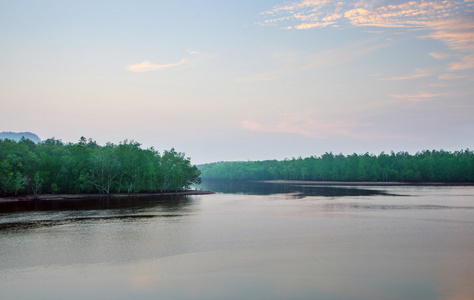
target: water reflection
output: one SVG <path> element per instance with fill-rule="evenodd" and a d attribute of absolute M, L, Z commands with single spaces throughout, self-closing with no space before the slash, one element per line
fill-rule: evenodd
<path fill-rule="evenodd" d="M 280 186 L 270 185 L 274 192 L 261 196 L 234 194 L 220 194 L 176 198 L 94 203 L 74 203 L 70 206 L 54 207 L 0 213 L 0 271 L 0 299 L 256 299 L 439 299 L 474 299 L 474 250 L 474 187 L 336 187 Z M 333 188 L 352 192 L 380 190 L 374 196 L 321 198 L 309 196 L 302 201 L 288 201 L 288 192 L 300 188 L 301 196 Z M 389 194 L 400 194 L 406 197 L 394 197 Z"/>
<path fill-rule="evenodd" d="M 361 187 L 339 186 L 331 186 L 306 184 L 282 183 L 255 181 L 239 181 L 217 180 L 204 180 L 200 187 L 204 190 L 208 190 L 213 192 L 229 194 L 258 195 L 291 194 L 293 198 L 302 198 L 310 196 L 335 197 L 360 196 L 393 195 L 384 190 L 380 190 L 373 188 L 370 189 Z"/>
<path fill-rule="evenodd" d="M 132 197 L 122 198 L 97 198 L 73 200 L 55 200 L 25 201 L 6 203 L 0 203 L 0 231 L 11 230 L 24 230 L 63 225 L 74 223 L 109 222 L 117 221 L 122 222 L 136 222 L 152 218 L 174 218 L 187 215 L 193 211 L 194 201 L 192 197 L 184 195 L 177 195 L 175 196 L 144 197 L 136 198 Z"/>
<path fill-rule="evenodd" d="M 101 217 L 96 216 L 90 217 L 67 217 L 63 219 L 47 220 L 41 220 L 31 221 L 25 220 L 10 222 L 4 222 L 0 223 L 0 231 L 5 230 L 22 230 L 33 229 L 43 227 L 47 227 L 70 224 L 71 223 L 80 222 L 84 223 L 89 222 L 96 222 L 117 221 L 121 222 L 134 221 L 139 221 L 147 219 L 156 218 L 160 217 L 163 218 L 174 218 L 184 216 L 184 214 L 151 214 L 145 215 L 118 215 Z"/>
<path fill-rule="evenodd" d="M 192 199 L 185 195 L 177 195 L 173 196 L 132 197 L 114 198 L 67 199 L 61 200 L 22 201 L 16 202 L 0 203 L 0 213 L 5 213 L 27 211 L 51 211 L 74 210 L 110 210 L 125 209 L 129 210 L 140 209 L 147 209 L 159 206 L 168 211 L 178 211 L 192 204 Z"/>

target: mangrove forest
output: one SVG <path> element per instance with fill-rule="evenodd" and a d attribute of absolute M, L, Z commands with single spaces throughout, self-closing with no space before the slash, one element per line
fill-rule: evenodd
<path fill-rule="evenodd" d="M 426 150 L 412 155 L 407 152 L 400 152 L 387 154 L 383 152 L 379 155 L 375 155 L 367 153 L 362 155 L 356 154 L 349 155 L 326 153 L 319 157 L 313 156 L 304 158 L 277 160 L 235 162 L 221 162 L 199 165 L 202 174 L 203 179 L 256 180 L 293 180 L 316 181 L 365 181 L 400 182 L 474 182 L 474 153 L 468 149 L 453 152 L 438 150 L 430 151 Z"/>
<path fill-rule="evenodd" d="M 52 193 L 71 194 L 102 193 L 102 194 L 177 191 L 187 189 L 193 184 L 199 184 L 201 180 L 198 168 L 190 163 L 190 159 L 185 157 L 185 154 L 172 149 L 161 154 L 152 148 L 142 149 L 139 143 L 126 140 L 118 144 L 108 143 L 104 146 L 99 145 L 94 140 L 81 137 L 77 143 L 67 143 L 54 139 L 49 139 L 39 143 L 23 138 L 19 142 L 8 139 L 0 140 L 0 196 L 12 196 L 22 194 L 48 194 Z"/>

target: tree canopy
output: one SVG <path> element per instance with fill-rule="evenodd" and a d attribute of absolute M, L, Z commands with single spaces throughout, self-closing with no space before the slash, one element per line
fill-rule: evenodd
<path fill-rule="evenodd" d="M 362 155 L 356 154 L 345 156 L 341 154 L 326 153 L 319 157 L 312 156 L 306 158 L 288 159 L 281 161 L 273 160 L 241 162 L 221 162 L 202 165 L 198 166 L 202 173 L 202 177 L 206 179 L 260 180 L 297 180 L 320 181 L 381 181 L 404 182 L 474 182 L 474 153 L 468 149 L 454 152 L 431 150 L 427 150 L 411 155 L 406 152 L 391 153 L 387 154 L 383 152 L 379 156 L 367 153 Z"/>
<path fill-rule="evenodd" d="M 140 143 L 126 140 L 118 144 L 108 143 L 104 146 L 98 145 L 94 140 L 82 137 L 77 143 L 67 143 L 54 139 L 49 139 L 37 144 L 24 138 L 17 142 L 9 139 L 0 140 L 0 196 L 23 194 L 58 193 L 127 193 L 150 192 L 177 191 L 189 188 L 191 184 L 201 183 L 200 172 L 183 153 L 177 152 L 173 149 L 160 153 L 152 148 L 142 149 Z"/>

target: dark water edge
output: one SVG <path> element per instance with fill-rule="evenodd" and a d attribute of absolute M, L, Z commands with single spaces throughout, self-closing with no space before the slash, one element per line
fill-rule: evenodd
<path fill-rule="evenodd" d="M 204 191 L 158 194 L 122 195 L 101 196 L 103 195 L 43 195 L 42 197 L 25 199 L 18 198 L 13 200 L 0 202 L 0 213 L 7 213 L 27 211 L 50 211 L 73 210 L 105 210 L 128 209 L 149 209 L 157 206 L 161 206 L 170 209 L 179 209 L 190 201 L 188 195 L 197 195 L 210 194 L 210 192 Z"/>
<path fill-rule="evenodd" d="M 0 203 L 13 202 L 42 201 L 57 200 L 73 200 L 96 199 L 116 199 L 131 198 L 135 199 L 140 198 L 147 198 L 167 196 L 192 195 L 198 195 L 209 194 L 213 192 L 194 189 L 195 190 L 186 190 L 173 192 L 149 193 L 136 193 L 128 194 L 124 193 L 118 194 L 113 193 L 111 194 L 49 194 L 29 195 L 31 194 L 8 197 L 0 197 Z"/>
<path fill-rule="evenodd" d="M 204 190 L 208 190 L 217 193 L 231 194 L 254 195 L 292 194 L 297 198 L 302 198 L 310 196 L 335 197 L 354 196 L 374 196 L 378 195 L 397 196 L 394 194 L 388 193 L 384 187 L 371 186 L 369 189 L 364 185 L 345 183 L 347 184 L 338 183 L 340 184 L 315 182 L 287 181 L 245 181 L 223 180 L 204 180 L 199 187 Z"/>

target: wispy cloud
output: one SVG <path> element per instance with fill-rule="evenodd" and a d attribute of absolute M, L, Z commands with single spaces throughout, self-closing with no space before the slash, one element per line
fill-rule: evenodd
<path fill-rule="evenodd" d="M 290 74 L 295 72 L 299 65 L 299 60 L 302 60 L 301 55 L 297 55 L 297 53 L 285 52 L 275 51 L 271 56 L 272 59 L 280 65 L 280 67 L 274 70 L 266 72 L 255 74 L 250 75 L 236 79 L 236 81 L 242 82 L 253 81 L 269 81 L 274 80 L 281 77 L 286 74 Z"/>
<path fill-rule="evenodd" d="M 368 128 L 374 124 L 368 122 L 366 117 L 375 111 L 380 111 L 380 106 L 389 105 L 391 104 L 372 103 L 370 104 L 362 104 L 356 108 L 341 107 L 334 110 L 330 110 L 309 109 L 304 111 L 275 114 L 270 116 L 265 112 L 259 117 L 257 122 L 247 119 L 241 122 L 241 127 L 248 130 L 264 132 L 285 133 L 297 134 L 313 138 L 326 138 L 333 135 L 341 135 L 355 137 L 360 134 L 363 128 Z"/>
<path fill-rule="evenodd" d="M 206 60 L 214 57 L 213 55 L 199 52 L 194 50 L 189 49 L 185 51 L 188 53 L 187 58 L 182 58 L 179 62 L 166 64 L 156 64 L 149 61 L 144 61 L 140 63 L 127 66 L 127 70 L 133 72 L 142 72 L 157 71 L 176 67 L 185 65 L 188 67 L 201 63 Z"/>
<path fill-rule="evenodd" d="M 388 46 L 391 43 L 384 40 L 382 41 L 378 39 L 370 39 L 327 51 L 320 52 L 311 54 L 307 53 L 287 53 L 275 52 L 272 56 L 275 60 L 280 62 L 281 67 L 272 71 L 242 77 L 237 79 L 237 81 L 266 81 L 278 79 L 284 76 L 308 70 L 345 64 L 372 52 Z"/>
<path fill-rule="evenodd" d="M 449 55 L 445 53 L 441 52 L 431 52 L 429 53 L 428 53 L 432 58 L 437 59 L 445 59 L 449 57 Z"/>
<path fill-rule="evenodd" d="M 474 54 L 472 54 L 470 55 L 462 56 L 461 61 L 455 62 L 450 64 L 449 67 L 450 70 L 462 70 L 474 68 Z"/>
<path fill-rule="evenodd" d="M 149 61 L 143 61 L 142 63 L 131 65 L 127 67 L 127 70 L 133 72 L 142 72 L 155 71 L 170 68 L 179 66 L 184 64 L 188 61 L 184 58 L 179 61 L 180 62 L 168 64 L 156 64 L 152 63 Z"/>
<path fill-rule="evenodd" d="M 468 1 L 458 0 L 449 1 L 443 0 L 423 1 L 364 1 L 354 0 L 350 1 L 330 0 L 305 0 L 301 1 L 295 1 L 289 4 L 276 6 L 272 9 L 261 14 L 266 17 L 264 24 L 281 24 L 283 28 L 294 29 L 306 29 L 318 27 L 358 27 L 363 26 L 393 28 L 403 28 L 426 29 L 431 31 L 426 37 L 437 39 L 442 41 L 452 49 L 467 51 L 474 51 L 474 18 L 465 12 L 472 8 L 473 4 Z"/>
<path fill-rule="evenodd" d="M 250 121 L 248 120 L 244 120 L 241 122 L 241 126 L 242 128 L 254 131 L 265 131 L 264 127 L 259 123 Z"/>
<path fill-rule="evenodd" d="M 437 94 L 425 92 L 419 92 L 415 94 L 393 94 L 389 95 L 391 96 L 398 99 L 406 100 L 412 102 L 421 102 L 428 101 L 442 97 L 446 97 L 448 95 L 444 93 Z"/>
<path fill-rule="evenodd" d="M 253 131 L 297 134 L 314 138 L 325 138 L 334 134 L 339 135 L 351 136 L 355 128 L 370 126 L 372 124 L 365 123 L 361 123 L 355 120 L 351 120 L 347 118 L 335 119 L 326 119 L 318 118 L 310 114 L 303 114 L 299 115 L 288 115 L 273 123 L 269 124 L 264 124 L 247 120 L 244 120 L 240 123 L 242 128 Z"/>
<path fill-rule="evenodd" d="M 391 134 L 387 132 L 374 132 L 370 130 L 374 124 L 370 122 L 358 120 L 349 116 L 342 118 L 318 118 L 311 114 L 287 116 L 272 124 L 263 124 L 245 120 L 241 122 L 241 128 L 249 130 L 262 132 L 295 134 L 313 138 L 317 138 L 324 139 L 333 136 L 343 136 L 352 138 L 369 140 L 392 139 L 409 139 L 410 137 L 395 134 Z"/>
<path fill-rule="evenodd" d="M 389 80 L 393 81 L 398 80 L 407 80 L 419 78 L 424 77 L 431 75 L 431 74 L 428 70 L 422 69 L 415 69 L 415 71 L 411 74 L 403 76 L 397 76 L 386 78 L 381 78 L 378 80 Z"/>
<path fill-rule="evenodd" d="M 461 79 L 470 78 L 473 76 L 467 75 L 462 75 L 451 73 L 443 73 L 445 74 L 440 74 L 438 77 L 438 79 L 443 80 L 456 80 Z"/>
<path fill-rule="evenodd" d="M 201 54 L 200 52 L 190 49 L 189 49 L 185 51 L 192 55 L 196 55 Z"/>
<path fill-rule="evenodd" d="M 324 66 L 330 66 L 343 64 L 347 63 L 372 52 L 383 48 L 389 46 L 390 42 L 386 41 L 381 41 L 378 39 L 369 39 L 360 42 L 348 45 L 335 49 L 315 54 L 311 56 L 311 63 L 306 66 L 301 67 L 301 69 L 310 69 L 319 67 Z"/>
<path fill-rule="evenodd" d="M 455 16 L 448 18 L 442 18 L 439 20 L 431 20 L 426 22 L 424 27 L 432 31 L 426 37 L 440 40 L 446 44 L 450 49 L 466 52 L 474 52 L 474 15 L 462 15 L 456 14 Z"/>

